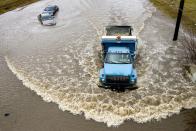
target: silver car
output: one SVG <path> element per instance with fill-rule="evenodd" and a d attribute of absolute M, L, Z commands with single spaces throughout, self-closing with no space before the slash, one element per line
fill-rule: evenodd
<path fill-rule="evenodd" d="M 49 26 L 56 25 L 56 20 L 55 22 L 54 16 L 52 16 L 48 13 L 42 13 L 40 16 L 40 20 L 43 25 Z"/>

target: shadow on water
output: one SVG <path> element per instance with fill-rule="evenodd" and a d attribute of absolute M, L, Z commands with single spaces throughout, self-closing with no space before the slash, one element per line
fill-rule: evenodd
<path fill-rule="evenodd" d="M 185 110 L 184 113 L 184 121 L 186 125 L 185 130 L 183 131 L 196 131 L 196 107 L 195 109 L 189 110 Z"/>
<path fill-rule="evenodd" d="M 139 88 L 137 85 L 129 86 L 116 86 L 106 87 L 102 85 L 98 85 L 98 87 L 106 89 L 119 93 L 125 92 L 126 90 L 131 91 L 135 90 Z"/>

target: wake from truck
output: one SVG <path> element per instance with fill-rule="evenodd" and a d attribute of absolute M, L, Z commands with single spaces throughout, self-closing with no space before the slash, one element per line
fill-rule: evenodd
<path fill-rule="evenodd" d="M 141 123 L 149 121 L 153 119 L 159 120 L 180 112 L 181 108 L 191 108 L 196 106 L 195 86 L 191 84 L 184 79 L 181 66 L 177 58 L 178 45 L 172 43 L 167 39 L 170 37 L 168 33 L 169 28 L 167 22 L 157 19 L 152 22 L 162 23 L 155 28 L 156 24 L 146 27 L 143 35 L 139 35 L 140 29 L 152 14 L 151 5 L 145 0 L 137 1 L 139 0 L 105 0 L 104 3 L 99 0 L 85 0 L 59 1 L 55 0 L 49 2 L 59 5 L 60 11 L 57 18 L 58 22 L 56 28 L 44 28 L 38 23 L 36 17 L 40 9 L 46 6 L 48 1 L 41 1 L 30 6 L 19 12 L 12 12 L 2 15 L 0 21 L 1 29 L 0 36 L 2 44 L 8 44 L 9 51 L 6 55 L 5 59 L 10 70 L 22 81 L 25 86 L 34 91 L 46 101 L 58 104 L 59 108 L 64 111 L 68 111 L 73 114 L 80 114 L 84 115 L 86 119 L 92 119 L 99 122 L 103 122 L 110 126 L 116 126 L 121 124 L 126 120 L 132 119 L 137 122 Z M 97 54 L 102 50 L 100 45 L 102 33 L 104 28 L 108 23 L 112 23 L 116 25 L 133 25 L 135 31 L 141 38 L 143 42 L 140 53 L 141 59 L 136 67 L 138 76 L 137 84 L 139 88 L 131 91 L 127 90 L 121 93 L 103 89 L 98 87 L 97 84 L 99 82 L 100 58 Z M 163 32 L 167 29 L 167 33 Z M 18 15 L 23 17 L 18 18 Z"/>

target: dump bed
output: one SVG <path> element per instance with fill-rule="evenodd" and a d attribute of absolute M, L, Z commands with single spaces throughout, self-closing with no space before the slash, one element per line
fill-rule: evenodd
<path fill-rule="evenodd" d="M 105 29 L 106 32 L 105 33 L 106 36 L 131 36 L 132 34 L 132 27 L 130 26 L 107 26 Z"/>

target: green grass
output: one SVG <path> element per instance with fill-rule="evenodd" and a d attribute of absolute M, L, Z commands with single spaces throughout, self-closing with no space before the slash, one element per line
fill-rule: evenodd
<path fill-rule="evenodd" d="M 183 14 L 182 21 L 183 25 L 189 29 L 193 30 L 195 33 L 196 29 L 196 0 L 185 0 L 185 2 Z M 163 12 L 176 19 L 178 11 L 178 7 L 179 7 L 180 0 L 150 0 L 157 8 L 163 11 Z"/>
<path fill-rule="evenodd" d="M 39 0 L 0 0 L 0 14 L 2 14 L 6 12 L 17 8 L 18 7 L 24 6 L 31 3 L 38 1 Z"/>

